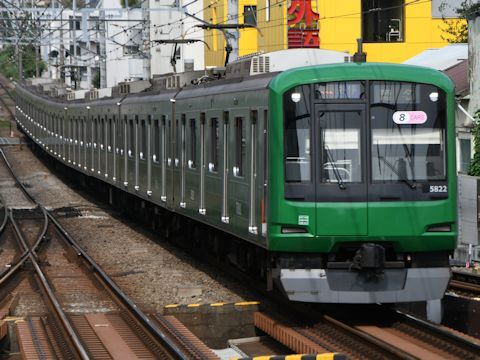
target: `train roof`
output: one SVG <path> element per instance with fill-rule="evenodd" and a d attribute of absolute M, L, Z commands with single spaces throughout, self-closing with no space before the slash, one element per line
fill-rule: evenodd
<path fill-rule="evenodd" d="M 429 68 L 400 64 L 378 63 L 349 63 L 333 63 L 289 68 L 284 71 L 266 72 L 253 76 L 240 76 L 221 79 L 174 89 L 151 89 L 138 93 L 115 97 L 111 97 L 93 100 L 76 100 L 70 101 L 49 97 L 36 91 L 34 93 L 53 105 L 76 106 L 96 105 L 113 106 L 119 103 L 130 104 L 140 101 L 147 103 L 149 102 L 168 101 L 173 98 L 178 100 L 201 96 L 210 96 L 219 94 L 270 89 L 280 94 L 298 85 L 319 82 L 366 80 L 383 80 L 416 82 L 432 84 L 446 91 L 454 91 L 454 85 L 450 79 L 441 72 Z M 27 89 L 32 92 L 32 87 Z"/>
<path fill-rule="evenodd" d="M 450 78 L 442 72 L 430 68 L 401 64 L 364 62 L 366 63 L 356 63 L 351 62 L 339 64 L 328 64 L 320 66 L 314 66 L 304 67 L 300 69 L 292 69 L 284 71 L 274 78 L 269 85 L 273 91 L 280 93 L 299 85 L 304 84 L 320 82 L 367 80 L 399 81 L 432 84 L 446 91 L 454 91 L 454 85 Z"/>

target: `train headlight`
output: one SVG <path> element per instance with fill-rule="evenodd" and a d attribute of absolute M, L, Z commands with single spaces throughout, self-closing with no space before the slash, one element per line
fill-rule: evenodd
<path fill-rule="evenodd" d="M 299 93 L 292 93 L 291 96 L 291 98 L 294 103 L 298 103 L 301 99 L 301 94 Z"/>
<path fill-rule="evenodd" d="M 433 92 L 429 94 L 429 97 L 432 102 L 437 102 L 438 100 L 439 95 L 438 92 Z"/>

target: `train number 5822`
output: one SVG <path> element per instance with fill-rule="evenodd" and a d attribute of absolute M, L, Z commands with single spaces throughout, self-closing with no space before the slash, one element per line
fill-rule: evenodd
<path fill-rule="evenodd" d="M 447 186 L 445 185 L 430 185 L 429 188 L 429 192 L 432 193 L 446 193 L 447 191 Z"/>

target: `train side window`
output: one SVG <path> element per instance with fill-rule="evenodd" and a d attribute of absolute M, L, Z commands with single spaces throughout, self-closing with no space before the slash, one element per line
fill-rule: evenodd
<path fill-rule="evenodd" d="M 177 152 L 176 150 L 175 158 L 176 166 L 180 165 L 182 167 L 184 166 L 183 162 L 185 149 L 185 129 L 186 115 L 182 113 L 181 118 L 181 122 L 180 124 L 177 118 L 176 123 L 176 131 L 178 135 L 177 136 Z"/>
<path fill-rule="evenodd" d="M 77 138 L 76 139 L 77 124 L 77 120 L 75 117 L 73 120 L 72 128 L 69 130 L 71 130 L 71 134 L 70 134 L 73 140 L 74 145 L 75 143 L 75 142 Z"/>
<path fill-rule="evenodd" d="M 165 161 L 166 157 L 166 145 L 167 147 L 166 140 L 166 116 L 162 114 L 161 119 L 161 141 L 159 137 L 159 141 L 157 145 L 158 147 L 158 154 L 162 156 L 162 161 Z"/>
<path fill-rule="evenodd" d="M 233 171 L 234 176 L 239 177 L 243 177 L 245 169 L 246 147 L 246 128 L 245 119 L 242 117 L 235 117 L 235 160 L 234 164 Z"/>
<path fill-rule="evenodd" d="M 219 123 L 218 118 L 212 118 L 210 119 L 211 123 L 211 141 L 209 165 L 209 171 L 212 172 L 217 172 L 218 170 L 218 164 L 219 142 Z"/>
<path fill-rule="evenodd" d="M 196 126 L 196 122 L 194 118 L 189 120 L 189 133 L 190 137 L 188 153 L 189 155 L 188 164 L 188 168 L 192 169 L 196 169 L 196 145 L 197 137 Z"/>
<path fill-rule="evenodd" d="M 77 122 L 77 124 L 79 132 L 79 138 L 81 146 L 84 146 L 86 140 L 85 137 L 85 131 L 84 126 L 85 122 L 85 118 L 84 118 Z"/>
<path fill-rule="evenodd" d="M 128 122 L 128 141 L 127 146 L 128 150 L 128 155 L 129 157 L 133 157 L 134 155 L 135 137 L 134 120 L 132 119 L 131 118 Z"/>
<path fill-rule="evenodd" d="M 153 137 L 152 152 L 152 156 L 153 162 L 158 163 L 160 159 L 160 131 L 159 120 L 157 119 L 153 121 Z"/>
<path fill-rule="evenodd" d="M 112 151 L 113 139 L 113 123 L 112 118 L 109 118 L 108 120 L 107 137 L 107 141 L 106 145 L 107 147 L 107 151 L 111 152 Z"/>
<path fill-rule="evenodd" d="M 140 159 L 145 160 L 146 154 L 146 147 L 147 143 L 146 134 L 146 121 L 142 119 L 140 122 L 140 137 L 139 141 Z"/>
<path fill-rule="evenodd" d="M 99 141 L 100 145 L 100 147 L 103 151 L 106 141 L 106 133 L 105 129 L 106 123 L 105 118 L 101 118 L 101 133 Z"/>
<path fill-rule="evenodd" d="M 96 148 L 98 141 L 98 120 L 96 117 L 94 120 L 93 132 L 92 136 L 93 140 L 93 147 Z"/>
<path fill-rule="evenodd" d="M 67 136 L 65 136 L 66 134 L 66 129 L 65 124 L 67 120 L 67 119 L 66 115 L 62 120 L 61 123 L 61 136 L 62 140 Z"/>
<path fill-rule="evenodd" d="M 307 183 L 311 181 L 311 133 L 310 98 L 310 92 L 308 87 L 297 87 L 284 94 L 284 101 L 285 105 L 284 112 L 285 130 L 284 141 L 285 151 L 284 155 L 285 173 L 285 181 L 292 183 Z M 297 93 L 303 94 L 298 102 L 292 101 L 292 94 Z"/>

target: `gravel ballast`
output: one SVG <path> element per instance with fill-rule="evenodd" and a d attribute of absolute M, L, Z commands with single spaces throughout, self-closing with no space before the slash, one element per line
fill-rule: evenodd
<path fill-rule="evenodd" d="M 165 305 L 176 303 L 180 304 L 226 302 L 233 302 L 254 300 L 253 295 L 248 289 L 238 282 L 221 274 L 221 270 L 197 261 L 183 251 L 164 241 L 154 234 L 136 224 L 122 218 L 102 205 L 97 203 L 87 195 L 75 191 L 53 174 L 26 146 L 6 148 L 6 153 L 16 172 L 34 196 L 45 206 L 50 209 L 73 207 L 81 216 L 59 218 L 65 228 L 130 297 L 141 306 L 160 313 Z"/>

